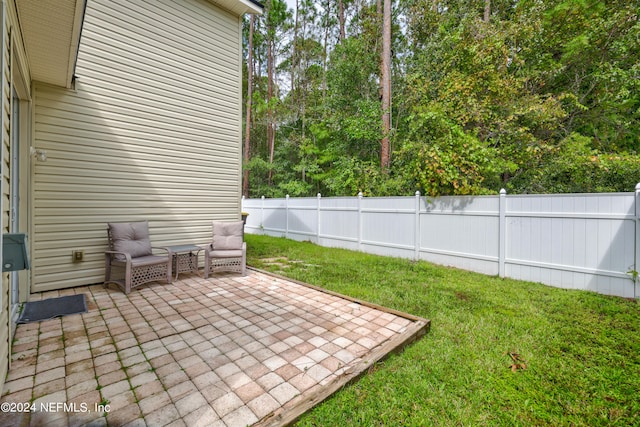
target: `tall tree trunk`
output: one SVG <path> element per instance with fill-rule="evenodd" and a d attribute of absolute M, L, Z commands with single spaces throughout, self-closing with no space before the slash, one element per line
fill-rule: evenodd
<path fill-rule="evenodd" d="M 383 13 L 382 49 L 381 60 L 382 112 L 382 129 L 381 152 L 381 168 L 384 173 L 388 172 L 390 164 L 390 146 L 389 135 L 391 127 L 391 4 L 392 0 L 384 0 Z"/>
<path fill-rule="evenodd" d="M 275 142 L 275 128 L 273 106 L 274 84 L 273 80 L 274 76 L 274 57 L 273 48 L 274 40 L 267 40 L 267 72 L 268 76 L 267 89 L 267 138 L 269 149 L 269 164 L 270 162 L 268 180 L 269 184 L 272 183 Z"/>
<path fill-rule="evenodd" d="M 339 41 L 342 42 L 344 41 L 346 37 L 345 26 L 345 19 L 344 0 L 338 0 L 339 25 Z"/>
<path fill-rule="evenodd" d="M 299 15 L 300 13 L 299 0 L 296 0 L 295 7 L 295 12 L 294 33 L 292 46 L 291 67 L 291 87 L 292 105 L 297 105 L 296 86 L 296 80 L 299 73 L 298 56 L 299 58 Z"/>
<path fill-rule="evenodd" d="M 250 160 L 250 143 L 251 117 L 253 89 L 253 38 L 255 26 L 255 15 L 252 14 L 250 18 L 250 27 L 248 43 L 248 49 L 247 70 L 248 74 L 247 81 L 246 121 L 245 125 L 244 158 L 243 187 L 242 193 L 245 197 L 249 198 L 249 180 L 250 172 L 247 166 Z"/>
<path fill-rule="evenodd" d="M 329 31 L 330 19 L 330 12 L 331 0 L 327 0 L 325 8 L 326 17 L 325 20 L 325 27 L 323 53 L 323 90 L 322 88 L 323 100 L 327 99 L 326 98 L 327 86 L 328 56 L 329 55 L 328 48 Z"/>

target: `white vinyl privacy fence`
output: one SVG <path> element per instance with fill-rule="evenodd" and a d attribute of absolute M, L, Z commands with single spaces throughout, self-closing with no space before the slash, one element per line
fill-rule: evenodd
<path fill-rule="evenodd" d="M 640 297 L 640 285 L 634 280 L 640 267 L 640 183 L 632 193 L 537 195 L 508 195 L 503 191 L 498 196 L 459 196 L 432 198 L 417 195 L 406 197 L 354 197 L 259 199 L 243 199 L 243 211 L 248 213 L 245 232 L 311 241 L 324 246 L 339 247 L 383 255 L 419 259 L 487 274 L 543 283 L 561 288 L 589 290 L 624 297 Z"/>

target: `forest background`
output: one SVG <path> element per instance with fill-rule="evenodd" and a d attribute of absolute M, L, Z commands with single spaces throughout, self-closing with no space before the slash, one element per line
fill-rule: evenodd
<path fill-rule="evenodd" d="M 640 1 L 555 0 L 292 0 L 292 8 L 282 0 L 265 0 L 265 14 L 244 19 L 244 96 L 245 106 L 243 195 L 250 197 L 315 196 L 365 195 L 374 196 L 413 194 L 417 190 L 426 195 L 495 194 L 503 187 L 510 193 L 547 193 L 633 191 L 640 178 Z"/>

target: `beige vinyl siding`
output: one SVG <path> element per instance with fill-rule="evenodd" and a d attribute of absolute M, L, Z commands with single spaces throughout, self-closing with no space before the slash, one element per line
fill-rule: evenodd
<path fill-rule="evenodd" d="M 0 135 L 2 142 L 1 158 L 2 164 L 2 203 L 2 233 L 7 233 L 9 229 L 10 197 L 10 122 L 10 79 L 11 75 L 10 64 L 10 43 L 9 39 L 10 15 L 5 5 L 0 4 L 2 19 L 5 23 L 0 26 L 0 30 L 5 34 L 0 34 L 1 45 L 2 65 L 0 71 L 2 75 L 0 93 L 2 105 L 0 119 L 1 126 Z M 10 284 L 10 277 L 8 273 L 0 273 L 2 278 L 0 300 L 0 377 L 3 386 L 9 366 L 10 340 L 10 298 L 9 294 Z"/>
<path fill-rule="evenodd" d="M 75 91 L 35 84 L 35 146 L 47 151 L 47 162 L 35 162 L 33 223 L 34 227 L 33 292 L 102 282 L 104 278 L 104 251 L 107 245 L 106 222 L 149 219 L 153 246 L 186 243 L 204 244 L 210 239 L 212 219 L 238 219 L 240 207 L 241 93 L 240 18 L 204 0 L 154 0 L 133 2 L 126 0 L 88 0 L 77 66 Z M 85 262 L 72 263 L 71 254 L 74 249 L 85 250 Z"/>
<path fill-rule="evenodd" d="M 1 205 L 2 225 L 2 233 L 10 232 L 10 217 L 11 201 L 10 197 L 11 181 L 11 139 L 13 130 L 11 121 L 12 83 L 19 70 L 28 75 L 26 56 L 20 35 L 20 31 L 14 2 L 4 2 L 4 26 L 0 26 L 4 31 L 3 38 L 4 42 L 1 46 L 2 66 L 0 72 L 2 76 L 2 85 L 0 90 L 2 106 L 0 120 L 1 124 L 2 158 L 2 201 Z M 0 301 L 0 391 L 3 390 L 4 381 L 10 364 L 12 321 L 10 317 L 11 311 L 10 278 L 9 273 L 1 273 L 2 279 Z M 29 87 L 22 88 L 25 97 L 29 98 Z M 27 274 L 21 274 L 20 281 L 26 279 Z M 17 80 L 14 84 L 21 84 Z M 28 147 L 22 148 L 28 151 Z"/>

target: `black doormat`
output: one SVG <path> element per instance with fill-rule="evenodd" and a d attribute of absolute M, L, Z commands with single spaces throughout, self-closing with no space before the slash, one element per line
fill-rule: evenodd
<path fill-rule="evenodd" d="M 17 323 L 27 323 L 50 319 L 70 314 L 76 314 L 88 312 L 84 293 L 75 295 L 66 296 L 38 301 L 28 302 L 23 306 L 23 310 Z"/>

